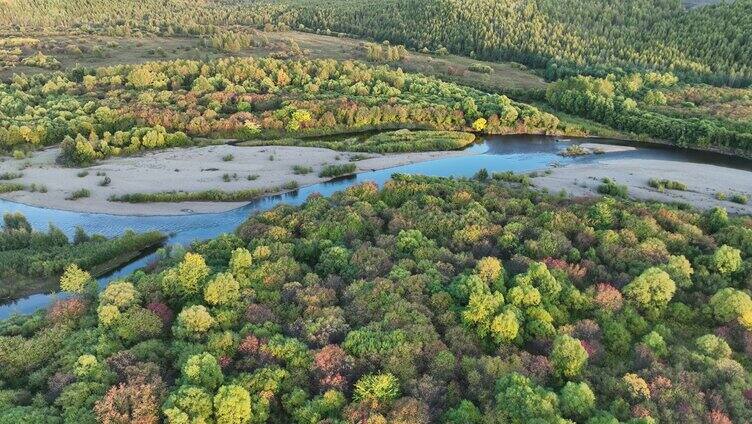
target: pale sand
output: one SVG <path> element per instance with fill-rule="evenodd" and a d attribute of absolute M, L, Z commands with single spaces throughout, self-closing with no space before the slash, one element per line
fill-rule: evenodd
<path fill-rule="evenodd" d="M 547 189 L 554 194 L 563 190 L 574 196 L 589 196 L 598 195 L 597 188 L 605 176 L 611 178 L 619 184 L 628 186 L 628 195 L 633 198 L 666 202 L 682 202 L 690 204 L 700 209 L 708 209 L 718 206 L 724 207 L 732 214 L 752 214 L 752 172 L 710 165 L 666 160 L 634 159 L 609 160 L 605 158 L 597 162 L 579 165 L 573 165 L 557 168 L 551 168 L 548 175 L 541 175 L 533 179 L 534 185 Z M 649 178 L 666 179 L 682 182 L 687 185 L 687 191 L 665 190 L 664 194 L 648 185 Z M 714 198 L 717 192 L 726 193 L 729 199 L 733 193 L 746 194 L 750 199 L 750 203 L 744 206 L 727 200 L 721 201 Z"/>
<path fill-rule="evenodd" d="M 604 153 L 611 153 L 633 151 L 637 150 L 637 148 L 633 146 L 611 144 L 591 143 L 582 143 L 579 145 L 591 153 L 599 152 Z"/>
<path fill-rule="evenodd" d="M 317 176 L 324 164 L 347 164 L 353 155 L 364 155 L 368 158 L 355 162 L 358 172 L 369 171 L 446 157 L 473 154 L 468 152 L 449 151 L 397 154 L 368 154 L 341 152 L 320 148 L 276 146 L 242 147 L 226 145 L 204 147 L 180 148 L 146 153 L 139 156 L 108 159 L 88 168 L 66 168 L 54 163 L 60 149 L 54 148 L 35 153 L 32 158 L 23 160 L 5 159 L 0 165 L 0 172 L 22 172 L 24 177 L 9 181 L 47 186 L 47 193 L 23 191 L 0 194 L 2 198 L 30 205 L 73 211 L 131 215 L 171 215 L 220 212 L 240 207 L 248 202 L 197 202 L 133 204 L 107 201 L 110 196 L 141 192 L 222 190 L 226 191 L 278 187 L 287 182 L 295 180 L 301 187 L 328 180 Z M 84 188 L 88 189 L 92 196 L 74 201 L 65 199 L 72 192 Z M 312 167 L 314 171 L 305 175 L 294 175 L 292 169 L 295 164 Z M 106 188 L 99 185 L 104 177 L 95 175 L 103 171 L 112 181 Z M 237 174 L 237 178 L 225 183 L 222 176 L 226 174 Z M 231 153 L 235 159 L 225 162 L 221 157 Z M 260 175 L 255 181 L 247 181 L 247 175 Z M 90 173 L 84 177 L 77 177 L 78 172 L 86 170 Z M 19 170 L 25 163 L 29 164 L 25 169 Z"/>

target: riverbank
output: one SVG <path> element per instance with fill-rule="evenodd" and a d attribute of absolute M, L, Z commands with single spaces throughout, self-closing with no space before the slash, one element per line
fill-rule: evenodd
<path fill-rule="evenodd" d="M 708 209 L 718 206 L 724 207 L 732 214 L 752 214 L 752 204 L 743 205 L 727 200 L 719 200 L 716 196 L 722 192 L 729 200 L 733 194 L 752 196 L 752 174 L 748 171 L 707 164 L 658 159 L 621 159 L 613 160 L 605 158 L 596 162 L 576 164 L 558 168 L 550 168 L 549 172 L 533 179 L 534 185 L 555 192 L 565 191 L 573 196 L 589 196 L 598 195 L 597 189 L 603 178 L 611 178 L 618 184 L 627 185 L 629 197 L 644 200 L 687 203 L 699 209 Z M 662 192 L 650 186 L 648 182 L 651 178 L 677 181 L 686 184 L 687 190 L 666 190 Z"/>
<path fill-rule="evenodd" d="M 152 193 L 172 191 L 194 192 L 208 190 L 236 191 L 241 190 L 265 190 L 275 187 L 305 186 L 325 181 L 318 173 L 327 165 L 354 163 L 356 167 L 355 173 L 388 168 L 446 157 L 472 155 L 470 151 L 447 151 L 389 154 L 355 153 L 335 151 L 330 149 L 287 146 L 269 146 L 247 147 L 227 145 L 214 145 L 202 147 L 178 148 L 152 152 L 137 156 L 107 159 L 87 168 L 65 168 L 54 161 L 61 151 L 57 147 L 38 152 L 30 159 L 7 159 L 0 163 L 0 174 L 23 174 L 18 178 L 2 182 L 23 184 L 27 189 L 0 194 L 0 198 L 30 205 L 63 210 L 124 215 L 173 215 L 222 212 L 242 206 L 248 202 L 213 202 L 147 203 L 133 204 L 109 201 L 110 197 L 136 193 Z M 86 190 L 90 196 L 71 201 L 72 194 Z"/>

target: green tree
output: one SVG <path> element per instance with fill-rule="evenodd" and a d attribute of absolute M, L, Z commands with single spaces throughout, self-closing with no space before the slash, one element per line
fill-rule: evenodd
<path fill-rule="evenodd" d="M 240 299 L 240 285 L 231 273 L 221 273 L 216 275 L 214 279 L 206 285 L 204 292 L 204 298 L 209 305 L 229 305 Z"/>
<path fill-rule="evenodd" d="M 560 335 L 554 341 L 550 357 L 551 362 L 555 370 L 561 375 L 567 378 L 573 378 L 578 376 L 586 364 L 588 357 L 587 352 L 582 345 L 579 340 L 567 335 Z"/>
<path fill-rule="evenodd" d="M 576 383 L 569 381 L 562 389 L 559 397 L 563 414 L 567 417 L 581 421 L 590 417 L 595 408 L 595 403 L 596 399 L 594 394 L 588 384 L 584 382 Z"/>
<path fill-rule="evenodd" d="M 185 256 L 183 260 L 177 267 L 169 269 L 165 274 L 163 281 L 163 288 L 167 293 L 176 294 L 183 296 L 190 296 L 200 293 L 205 279 L 209 274 L 210 270 L 204 259 L 201 255 L 189 252 Z"/>
<path fill-rule="evenodd" d="M 61 290 L 71 293 L 80 294 L 85 292 L 90 289 L 93 282 L 91 275 L 87 272 L 82 270 L 75 264 L 69 264 L 66 268 L 60 280 L 60 286 Z"/>
<path fill-rule="evenodd" d="M 558 412 L 558 399 L 556 394 L 534 384 L 528 378 L 514 372 L 505 375 L 496 382 L 496 405 L 495 409 L 501 419 L 498 421 L 507 423 L 520 424 L 534 422 L 558 422 L 560 418 Z"/>
<path fill-rule="evenodd" d="M 369 374 L 362 377 L 355 383 L 353 397 L 357 401 L 361 401 L 377 405 L 381 405 L 388 404 L 399 396 L 400 391 L 400 387 L 398 379 L 390 373 L 384 373 L 382 374 Z"/>
<path fill-rule="evenodd" d="M 191 356 L 186 362 L 182 369 L 182 378 L 185 383 L 191 385 L 205 388 L 207 391 L 212 392 L 220 386 L 224 380 L 222 371 L 215 357 L 208 353 L 199 354 Z"/>
<path fill-rule="evenodd" d="M 191 386 L 180 386 L 177 390 L 170 394 L 163 407 L 163 411 L 168 424 L 183 424 L 192 423 L 211 422 L 213 410 L 212 403 L 212 397 L 202 388 Z"/>
<path fill-rule="evenodd" d="M 658 268 L 654 267 L 646 270 L 631 282 L 624 287 L 623 291 L 627 299 L 644 310 L 656 312 L 666 307 L 676 291 L 676 284 L 666 272 Z"/>
<path fill-rule="evenodd" d="M 741 251 L 733 247 L 727 245 L 723 245 L 714 252 L 712 261 L 715 269 L 722 275 L 726 275 L 734 273 L 741 269 L 742 263 Z"/>
<path fill-rule="evenodd" d="M 242 424 L 250 422 L 252 416 L 251 405 L 251 398 L 249 392 L 243 387 L 236 385 L 221 386 L 214 398 L 214 409 L 217 424 Z"/>

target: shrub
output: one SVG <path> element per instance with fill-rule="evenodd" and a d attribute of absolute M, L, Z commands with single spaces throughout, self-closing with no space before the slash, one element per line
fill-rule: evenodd
<path fill-rule="evenodd" d="M 663 192 L 667 189 L 683 191 L 687 190 L 686 184 L 676 181 L 664 179 L 659 179 L 651 178 L 649 181 L 649 186 L 657 189 L 658 191 Z"/>
<path fill-rule="evenodd" d="M 323 177 L 327 178 L 340 176 L 354 173 L 356 169 L 356 165 L 352 163 L 346 164 L 335 164 L 325 165 L 319 173 L 319 177 Z"/>
<path fill-rule="evenodd" d="M 0 175 L 0 180 L 10 180 L 20 178 L 23 176 L 23 173 L 17 172 L 5 172 L 1 174 Z"/>
<path fill-rule="evenodd" d="M 313 168 L 309 166 L 299 165 L 294 165 L 292 168 L 294 174 L 297 175 L 305 175 L 311 173 L 313 170 Z"/>
<path fill-rule="evenodd" d="M 584 156 L 590 154 L 589 151 L 578 144 L 573 144 L 568 146 L 565 150 L 560 153 L 562 156 L 569 157 Z"/>
<path fill-rule="evenodd" d="M 748 203 L 748 197 L 745 195 L 736 193 L 732 195 L 731 200 L 732 202 L 740 204 L 744 204 L 743 205 Z"/>
<path fill-rule="evenodd" d="M 0 183 L 0 193 L 7 193 L 11 192 L 24 190 L 26 188 L 25 185 L 18 183 Z"/>
<path fill-rule="evenodd" d="M 89 190 L 84 188 L 84 189 L 77 190 L 71 193 L 66 199 L 67 200 L 75 201 L 81 198 L 86 198 L 90 197 L 91 194 Z"/>
<path fill-rule="evenodd" d="M 488 74 L 493 73 L 493 68 L 490 66 L 484 64 L 474 63 L 469 66 L 468 69 L 472 72 Z"/>
<path fill-rule="evenodd" d="M 627 198 L 627 186 L 618 184 L 609 178 L 604 178 L 601 185 L 599 185 L 597 189 L 598 193 L 615 197 L 623 198 Z"/>

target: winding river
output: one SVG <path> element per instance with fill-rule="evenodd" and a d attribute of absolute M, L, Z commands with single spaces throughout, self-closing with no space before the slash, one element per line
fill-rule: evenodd
<path fill-rule="evenodd" d="M 420 174 L 435 176 L 470 177 L 483 167 L 490 172 L 510 171 L 522 172 L 545 168 L 555 164 L 561 166 L 598 160 L 606 157 L 610 160 L 622 158 L 656 158 L 689 162 L 711 163 L 728 167 L 750 169 L 750 162 L 716 154 L 675 149 L 651 145 L 628 143 L 639 147 L 635 150 L 570 158 L 563 157 L 557 154 L 569 144 L 586 141 L 613 144 L 625 144 L 614 140 L 600 139 L 557 141 L 549 136 L 491 136 L 468 148 L 474 155 L 451 157 L 362 173 L 349 178 L 342 178 L 301 188 L 291 193 L 263 197 L 237 209 L 221 213 L 171 216 L 140 216 L 134 211 L 134 215 L 115 215 L 71 212 L 30 206 L 0 199 L 0 215 L 9 212 L 22 212 L 34 228 L 44 230 L 52 223 L 71 237 L 78 225 L 90 233 L 96 233 L 108 236 L 116 236 L 128 228 L 137 231 L 158 230 L 171 235 L 166 243 L 187 245 L 196 240 L 212 238 L 223 233 L 231 232 L 251 214 L 268 209 L 282 203 L 297 205 L 303 203 L 312 193 L 319 193 L 326 196 L 363 181 L 373 181 L 381 185 L 395 173 Z M 0 306 L 0 319 L 4 319 L 13 314 L 30 314 L 64 295 L 60 294 L 35 294 Z M 154 260 L 154 252 L 98 279 L 100 287 L 129 274 Z"/>

